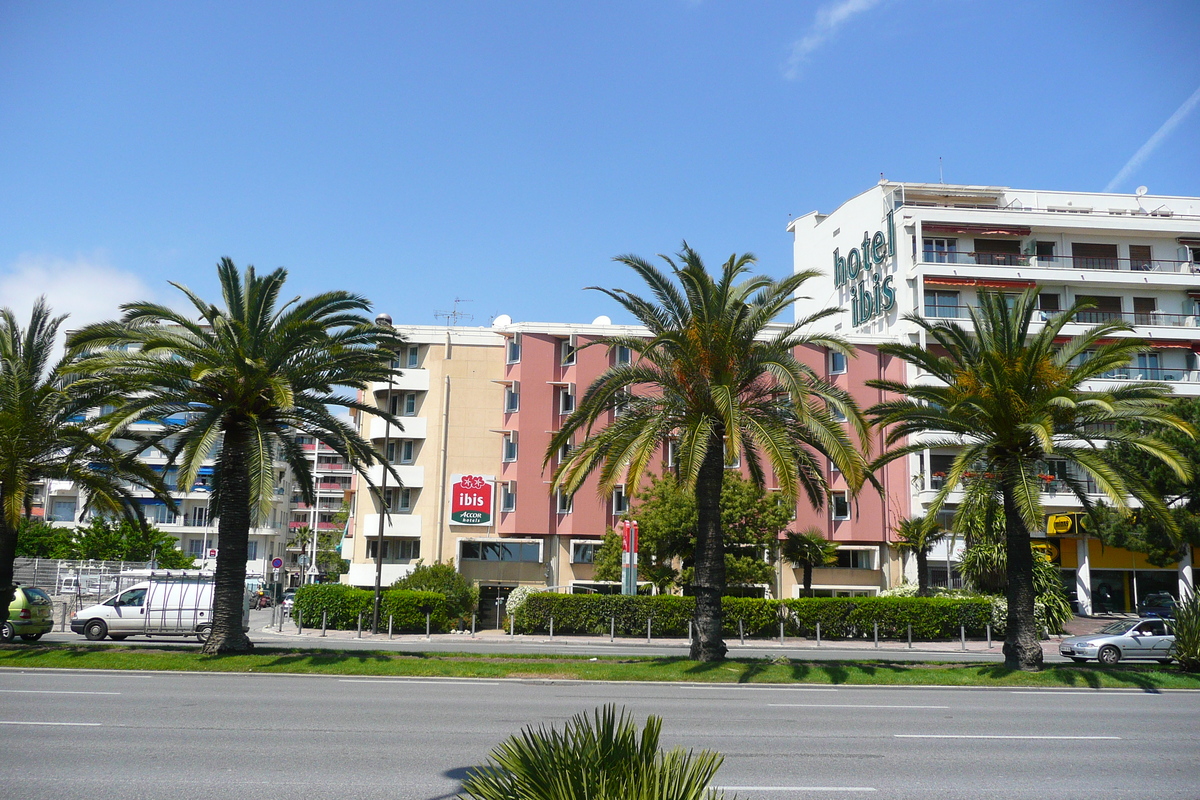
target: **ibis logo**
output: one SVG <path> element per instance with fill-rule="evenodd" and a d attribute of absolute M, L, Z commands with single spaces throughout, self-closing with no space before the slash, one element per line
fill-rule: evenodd
<path fill-rule="evenodd" d="M 494 476 L 476 475 L 456 475 L 451 476 L 452 481 L 451 502 L 451 520 L 453 524 L 477 526 L 491 525 L 493 516 L 493 498 Z"/>
<path fill-rule="evenodd" d="M 835 286 L 841 287 L 853 282 L 851 289 L 852 325 L 857 326 L 886 313 L 895 306 L 894 276 L 883 277 L 881 273 L 884 262 L 895 254 L 894 212 L 888 212 L 885 221 L 885 230 L 876 231 L 873 235 L 868 231 L 864 233 L 861 247 L 852 248 L 846 256 L 842 256 L 838 247 L 833 250 Z"/>

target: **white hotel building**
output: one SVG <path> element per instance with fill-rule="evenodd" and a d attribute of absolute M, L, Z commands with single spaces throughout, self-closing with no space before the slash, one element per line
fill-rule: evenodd
<path fill-rule="evenodd" d="M 1108 379 L 1115 382 L 1149 379 L 1169 382 L 1178 395 L 1200 396 L 1200 198 L 1023 190 L 1001 187 L 881 182 L 828 214 L 813 212 L 791 222 L 796 269 L 819 269 L 825 274 L 807 283 L 797 315 L 832 305 L 846 310 L 819 323 L 860 347 L 857 360 L 831 359 L 823 368 L 867 407 L 881 398 L 863 382 L 881 376 L 911 381 L 920 378 L 908 365 L 878 354 L 873 345 L 900 339 L 925 344 L 922 329 L 902 317 L 911 313 L 934 319 L 965 319 L 981 288 L 1018 291 L 1037 285 L 1041 311 L 1049 316 L 1085 297 L 1096 306 L 1064 332 L 1077 332 L 1100 320 L 1123 319 L 1135 326 L 1132 335 L 1146 340 L 1154 349 Z M 1193 554 L 1165 570 L 1149 564 L 1143 556 L 1082 537 L 1071 515 L 1081 504 L 1065 487 L 1049 482 L 1043 500 L 1051 533 L 1040 531 L 1077 593 L 1081 610 L 1132 610 L 1149 591 L 1169 591 L 1176 596 L 1191 591 Z M 852 511 L 841 505 L 802 523 L 815 522 L 838 542 L 854 542 L 886 559 L 895 559 L 893 527 L 899 519 L 926 511 L 954 451 L 932 449 L 891 466 L 882 477 L 888 492 L 882 501 L 865 492 Z M 930 556 L 944 575 L 959 539 Z M 1046 472 L 1056 474 L 1067 465 L 1050 462 Z"/>

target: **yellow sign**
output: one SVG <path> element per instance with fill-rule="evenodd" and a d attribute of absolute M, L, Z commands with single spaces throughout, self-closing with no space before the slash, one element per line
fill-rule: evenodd
<path fill-rule="evenodd" d="M 1071 516 L 1065 515 L 1050 515 L 1047 520 L 1047 533 L 1060 535 L 1070 532 L 1073 526 L 1073 522 Z"/>

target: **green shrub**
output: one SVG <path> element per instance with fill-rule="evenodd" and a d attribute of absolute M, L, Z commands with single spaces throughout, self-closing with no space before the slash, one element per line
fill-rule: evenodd
<path fill-rule="evenodd" d="M 545 592 L 530 594 L 514 613 L 515 631 L 522 633 L 547 632 L 552 617 L 555 632 L 565 634 L 608 634 L 614 618 L 616 633 L 623 635 L 646 635 L 647 619 L 652 618 L 652 634 L 659 636 L 686 636 L 694 605 L 693 599 L 671 595 L 643 596 L 584 594 L 562 594 Z"/>
<path fill-rule="evenodd" d="M 454 568 L 453 561 L 428 564 L 418 561 L 413 571 L 394 583 L 391 588 L 416 591 L 437 592 L 444 595 L 448 614 L 453 618 L 460 618 L 470 614 L 477 606 L 479 590 Z"/>
<path fill-rule="evenodd" d="M 580 713 L 566 722 L 561 732 L 553 728 L 528 726 L 518 735 L 511 736 L 492 751 L 487 764 L 472 771 L 463 782 L 463 797 L 473 800 L 511 800 L 522 797 L 531 800 L 720 800 L 724 795 L 708 788 L 723 759 L 720 754 L 709 751 L 692 752 L 677 748 L 664 752 L 659 747 L 662 718 L 649 716 L 642 734 L 631 717 L 609 705 L 596 709 L 591 717 Z"/>
<path fill-rule="evenodd" d="M 1200 672 L 1200 594 L 1193 592 L 1190 596 L 1176 606 L 1173 627 L 1175 638 L 1173 655 L 1185 672 Z"/>
<path fill-rule="evenodd" d="M 340 584 L 304 585 L 297 589 L 292 610 L 293 621 L 303 620 L 306 627 L 315 628 L 322 624 L 322 613 L 326 613 L 326 627 L 332 630 L 356 630 L 360 614 L 366 629 L 372 622 L 374 593 L 370 590 L 360 589 Z M 431 632 L 446 632 L 450 627 L 445 598 L 441 593 L 389 589 L 382 593 L 380 607 L 380 626 L 386 626 L 388 617 L 392 615 L 395 632 L 425 632 L 425 610 L 431 613 Z"/>

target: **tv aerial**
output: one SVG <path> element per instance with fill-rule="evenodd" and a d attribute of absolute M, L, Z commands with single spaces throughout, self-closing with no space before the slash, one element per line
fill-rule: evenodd
<path fill-rule="evenodd" d="M 470 314 L 459 310 L 459 305 L 462 303 L 474 302 L 470 300 L 464 300 L 455 296 L 453 310 L 449 311 L 434 311 L 433 316 L 437 319 L 443 319 L 448 326 L 457 326 L 461 320 L 473 321 L 474 317 Z"/>

